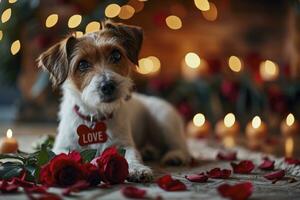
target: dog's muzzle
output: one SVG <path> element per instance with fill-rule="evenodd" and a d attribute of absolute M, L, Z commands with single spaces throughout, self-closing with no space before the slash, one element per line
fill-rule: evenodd
<path fill-rule="evenodd" d="M 117 95 L 116 96 L 117 90 L 117 86 L 116 82 L 112 80 L 107 80 L 109 81 L 105 81 L 101 82 L 99 87 L 101 94 L 103 103 L 104 102 L 110 102 L 116 99 Z"/>

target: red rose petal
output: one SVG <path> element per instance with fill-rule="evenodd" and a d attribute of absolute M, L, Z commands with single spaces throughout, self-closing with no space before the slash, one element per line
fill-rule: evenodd
<path fill-rule="evenodd" d="M 285 162 L 291 165 L 300 165 L 300 160 L 295 158 L 285 158 Z"/>
<path fill-rule="evenodd" d="M 229 152 L 225 153 L 223 152 L 219 152 L 217 155 L 217 159 L 221 160 L 232 161 L 237 160 L 237 152 Z"/>
<path fill-rule="evenodd" d="M 208 176 L 203 173 L 199 174 L 194 174 L 186 176 L 185 177 L 186 179 L 192 182 L 196 182 L 200 183 L 207 182 L 208 178 Z"/>
<path fill-rule="evenodd" d="M 243 174 L 247 174 L 251 173 L 251 172 L 255 167 L 255 166 L 252 161 L 248 160 L 245 160 L 241 161 L 241 162 L 237 164 L 232 162 L 231 165 L 233 169 L 234 173 Z"/>
<path fill-rule="evenodd" d="M 136 198 L 141 199 L 145 198 L 146 192 L 146 190 L 131 186 L 129 186 L 122 188 L 122 191 L 121 191 L 124 196 L 128 198 Z"/>
<path fill-rule="evenodd" d="M 72 185 L 64 189 L 62 192 L 63 195 L 67 196 L 71 194 L 71 192 L 78 192 L 82 190 L 87 189 L 90 185 L 90 183 L 86 182 L 88 181 L 82 180 L 80 181 L 79 181 Z"/>
<path fill-rule="evenodd" d="M 10 182 L 6 180 L 2 180 L 1 182 L 0 180 L 0 191 L 3 193 L 12 193 L 17 191 L 19 187 L 17 184 L 13 183 Z"/>
<path fill-rule="evenodd" d="M 163 176 L 157 180 L 157 182 L 158 186 L 167 191 L 182 191 L 187 190 L 186 185 L 180 181 L 172 178 L 170 175 L 167 175 Z"/>
<path fill-rule="evenodd" d="M 285 170 L 277 170 L 279 171 L 272 172 L 264 175 L 264 179 L 265 178 L 269 180 L 278 180 L 282 179 L 285 175 Z"/>
<path fill-rule="evenodd" d="M 274 168 L 275 161 L 273 161 L 268 158 L 264 158 L 264 160 L 259 166 L 260 169 L 265 170 L 273 170 Z"/>
<path fill-rule="evenodd" d="M 239 183 L 234 185 L 224 184 L 220 185 L 217 189 L 219 193 L 222 197 L 230 198 L 232 200 L 244 200 L 248 199 L 251 195 L 253 191 L 253 184 L 250 182 L 246 182 L 242 183 Z"/>
<path fill-rule="evenodd" d="M 210 178 L 221 179 L 225 179 L 229 178 L 231 174 L 231 170 L 226 169 L 222 169 L 222 170 L 219 168 L 215 168 L 213 169 L 208 172 L 207 173 L 208 177 Z"/>

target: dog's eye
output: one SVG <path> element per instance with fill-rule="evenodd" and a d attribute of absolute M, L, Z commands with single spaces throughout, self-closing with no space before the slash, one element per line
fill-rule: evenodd
<path fill-rule="evenodd" d="M 120 51 L 115 49 L 115 50 L 112 51 L 110 59 L 112 63 L 118 63 L 119 62 L 121 58 L 121 54 Z"/>
<path fill-rule="evenodd" d="M 88 61 L 84 60 L 80 60 L 82 61 L 79 61 L 78 65 L 78 69 L 80 72 L 84 72 L 91 67 L 91 65 Z"/>

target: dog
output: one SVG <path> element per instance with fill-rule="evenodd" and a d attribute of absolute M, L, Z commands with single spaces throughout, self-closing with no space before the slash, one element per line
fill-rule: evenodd
<path fill-rule="evenodd" d="M 189 163 L 191 157 L 188 151 L 184 134 L 184 123 L 180 116 L 170 104 L 163 100 L 155 97 L 147 96 L 133 92 L 133 83 L 130 77 L 130 72 L 138 65 L 138 56 L 143 42 L 143 30 L 139 27 L 115 23 L 111 21 L 102 21 L 100 31 L 88 33 L 81 37 L 70 35 L 60 42 L 51 47 L 37 58 L 38 66 L 43 68 L 49 72 L 53 88 L 61 87 L 63 96 L 60 107 L 58 132 L 53 149 L 55 153 L 67 152 L 71 150 L 81 150 L 87 148 L 96 149 L 100 152 L 112 145 L 126 150 L 125 156 L 129 166 L 129 181 L 140 182 L 147 182 L 153 179 L 152 169 L 144 164 L 143 160 L 160 160 L 163 164 L 178 165 Z M 94 119 L 103 122 L 107 128 L 106 132 L 108 137 L 106 142 L 84 146 L 79 145 L 76 131 L 80 125 L 92 126 Z"/>

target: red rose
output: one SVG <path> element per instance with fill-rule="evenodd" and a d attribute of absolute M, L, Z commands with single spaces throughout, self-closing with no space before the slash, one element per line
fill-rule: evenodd
<path fill-rule="evenodd" d="M 116 148 L 114 147 L 110 147 L 103 151 L 103 153 L 98 157 L 94 159 L 90 162 L 99 168 L 101 180 L 106 183 L 114 184 L 123 183 L 128 176 L 129 173 L 128 168 L 128 164 L 125 158 L 119 154 Z"/>
<path fill-rule="evenodd" d="M 83 171 L 85 178 L 85 180 L 89 183 L 91 184 L 89 185 L 97 185 L 99 184 L 101 180 L 100 181 L 100 176 L 98 168 L 94 165 L 90 163 L 85 163 L 83 166 Z"/>
<path fill-rule="evenodd" d="M 83 175 L 81 163 L 81 158 L 79 154 L 79 153 L 74 152 L 70 152 L 68 155 L 63 153 L 56 156 L 47 164 L 45 165 L 41 168 L 40 177 L 40 182 L 43 184 L 50 186 L 55 186 L 53 185 L 62 186 L 66 186 L 71 185 L 75 183 L 79 180 L 82 179 Z"/>

